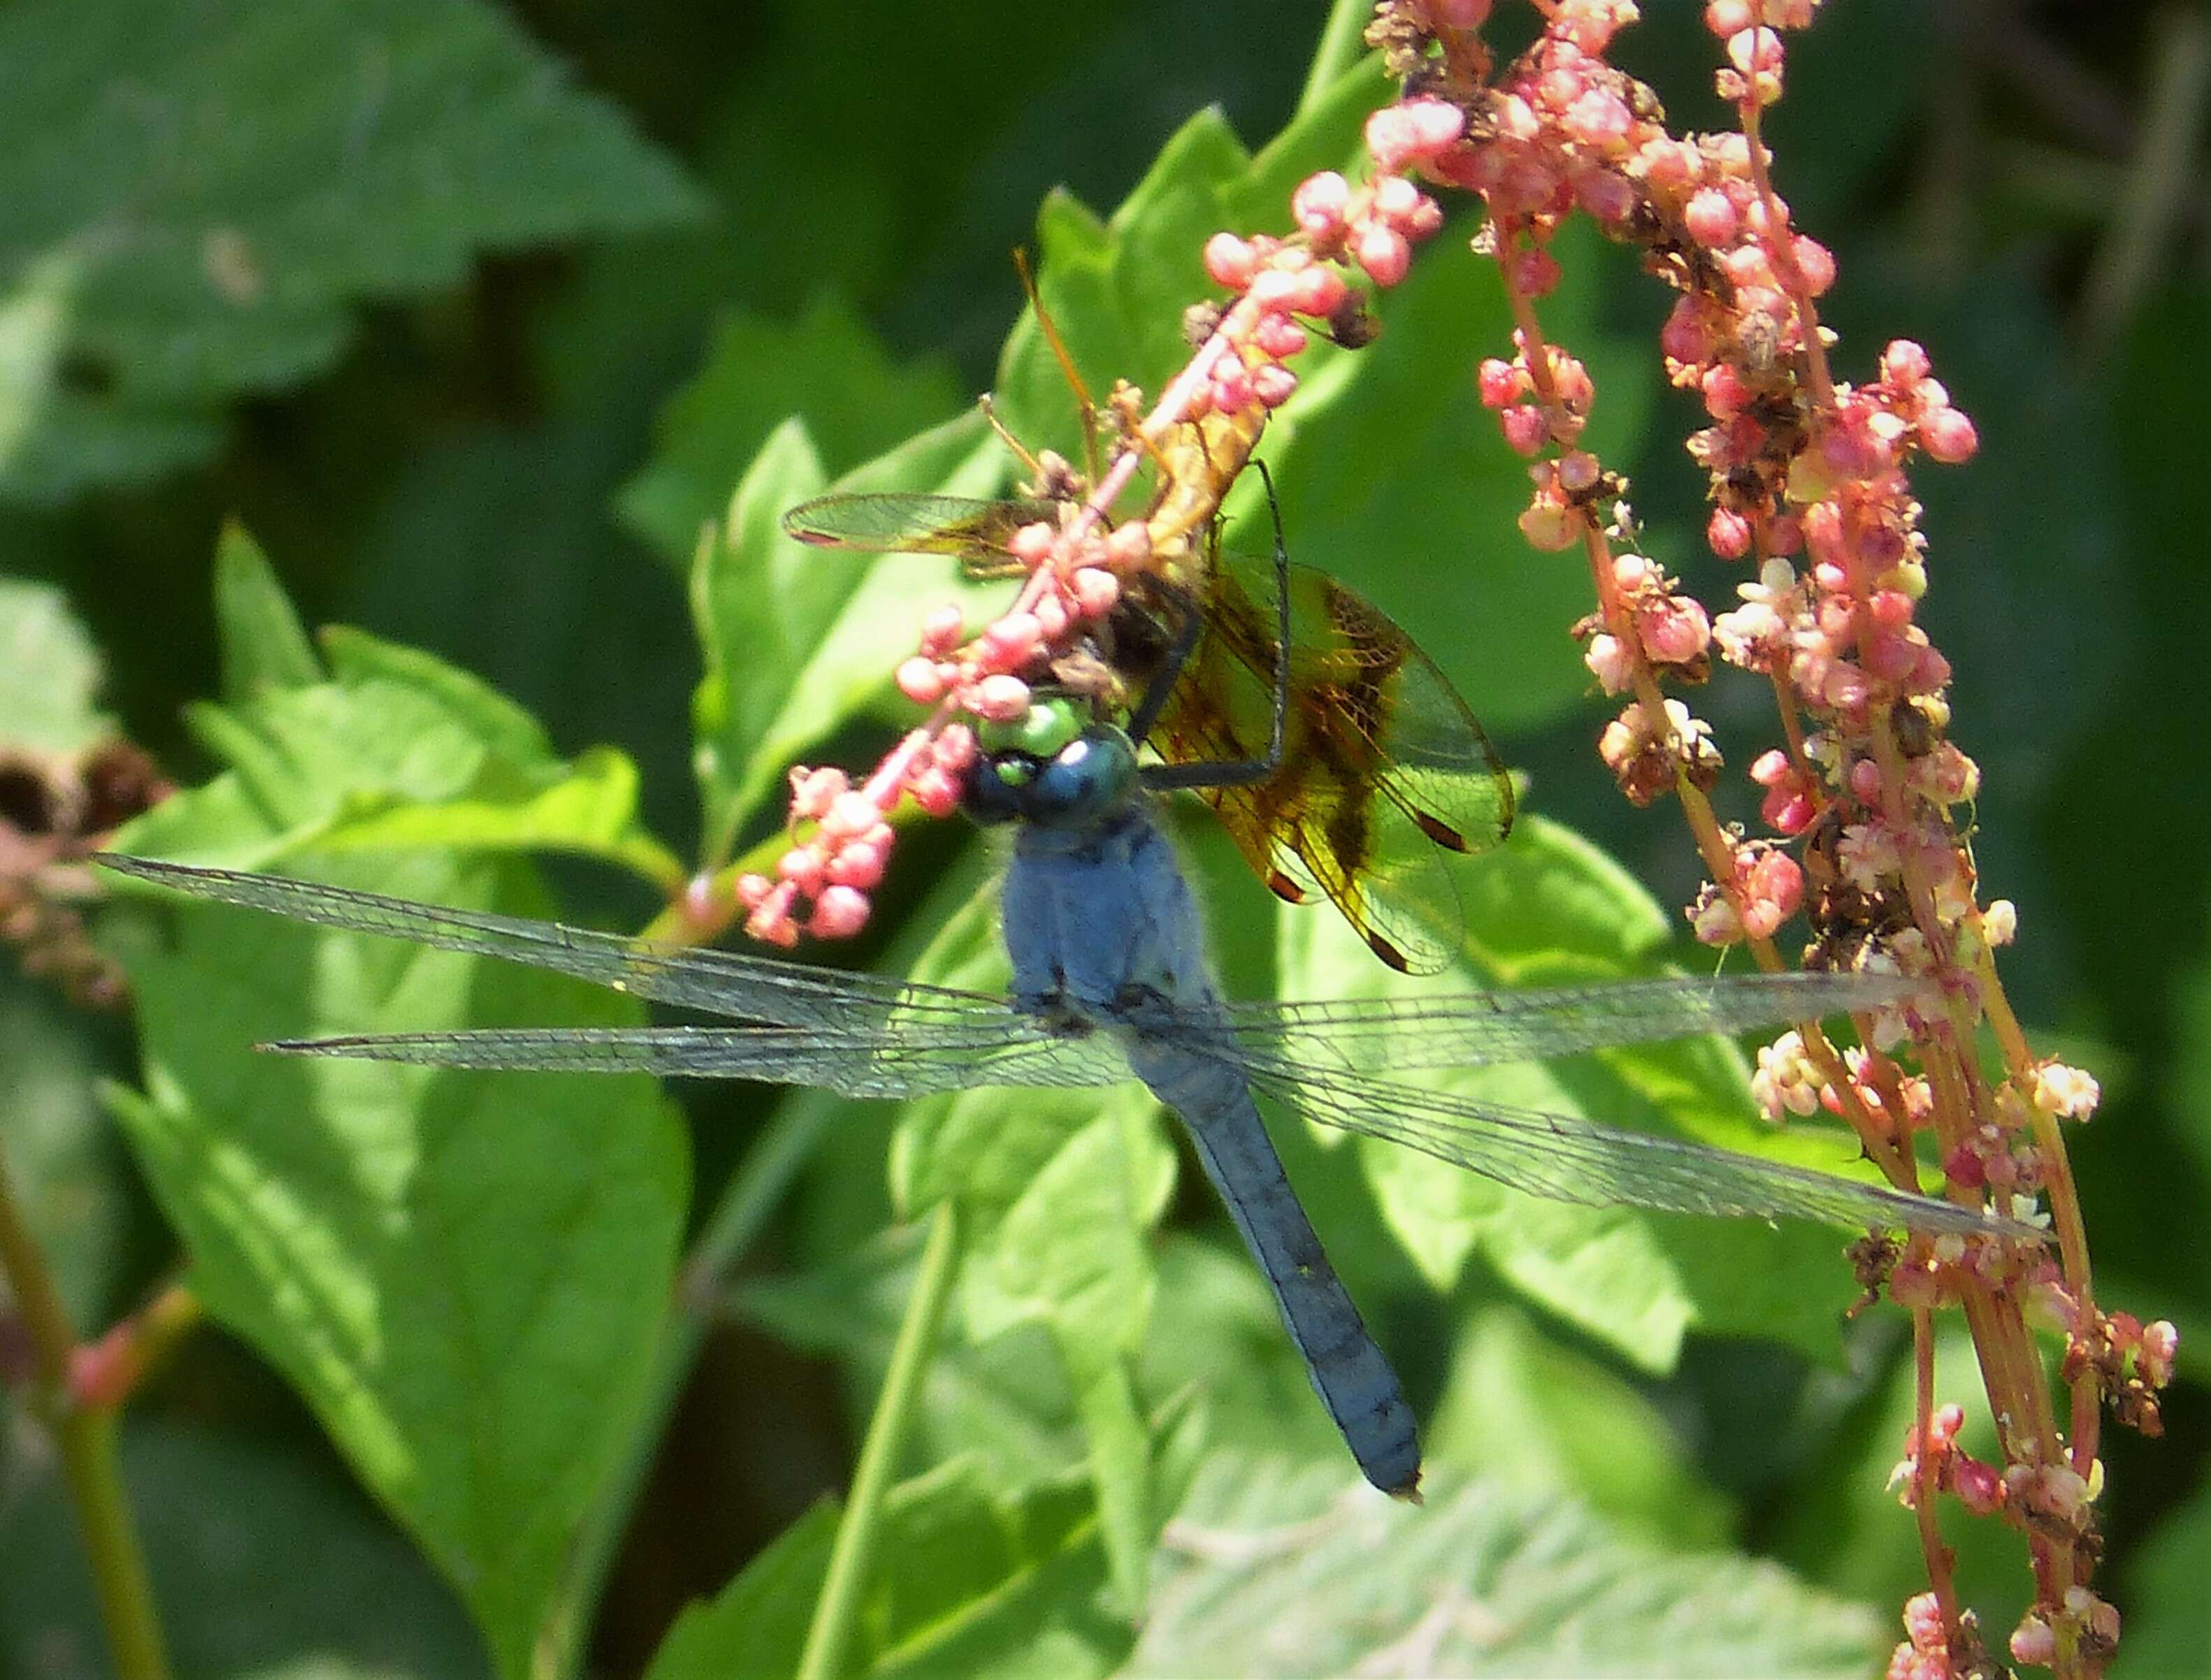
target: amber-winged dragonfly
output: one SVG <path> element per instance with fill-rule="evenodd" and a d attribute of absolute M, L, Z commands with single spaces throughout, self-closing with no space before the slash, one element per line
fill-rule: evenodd
<path fill-rule="evenodd" d="M 1129 736 L 1110 722 L 1087 722 L 1050 756 L 1007 750 L 979 757 L 968 781 L 970 810 L 1015 828 L 1001 899 L 1011 993 L 992 995 L 720 951 L 675 948 L 546 922 L 443 908 L 288 879 L 112 855 L 106 867 L 183 892 L 314 923 L 529 964 L 739 1022 L 742 1025 L 443 1031 L 276 1042 L 270 1050 L 469 1068 L 635 1072 L 789 1082 L 857 1097 L 905 1098 L 979 1086 L 1093 1087 L 1137 1077 L 1174 1111 L 1270 1286 L 1317 1391 L 1369 1482 L 1396 1495 L 1417 1493 L 1420 1453 L 1412 1411 L 1290 1187 L 1256 1104 L 1263 1097 L 1292 1115 L 1399 1143 L 1523 1191 L 1578 1203 L 1966 1235 L 2019 1229 L 1950 1204 L 1662 1137 L 1424 1090 L 1395 1077 L 1413 1070 L 1518 1061 L 1889 1005 L 1902 988 L 1883 977 L 1800 973 L 1343 1002 L 1228 1002 L 1220 994 L 1202 946 L 1199 916 Z"/>

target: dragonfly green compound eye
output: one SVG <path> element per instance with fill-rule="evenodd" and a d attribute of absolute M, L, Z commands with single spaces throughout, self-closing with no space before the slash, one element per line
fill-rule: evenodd
<path fill-rule="evenodd" d="M 1027 820 L 1048 827 L 1077 827 L 1093 825 L 1132 797 L 1139 783 L 1136 749 L 1125 734 L 1112 725 L 1099 724 L 1089 727 L 1044 765 L 1027 795 L 1022 813 Z"/>
<path fill-rule="evenodd" d="M 1039 699 L 1018 718 L 1007 722 L 984 724 L 980 735 L 980 744 L 987 753 L 1015 752 L 1030 755 L 1039 760 L 1050 760 L 1081 735 L 1085 724 L 1084 712 L 1078 704 L 1063 696 Z"/>

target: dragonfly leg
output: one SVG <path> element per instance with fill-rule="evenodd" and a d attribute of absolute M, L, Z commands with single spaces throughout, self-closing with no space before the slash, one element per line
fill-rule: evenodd
<path fill-rule="evenodd" d="M 1148 766 L 1143 774 L 1144 786 L 1154 791 L 1245 785 L 1269 781 L 1282 764 L 1288 704 L 1291 652 L 1289 561 L 1278 501 L 1265 463 L 1255 461 L 1266 492 L 1274 531 L 1273 560 L 1276 590 L 1276 642 L 1269 746 L 1262 757 L 1239 760 L 1196 762 Z M 1146 695 L 1130 730 L 1132 738 L 1142 742 L 1160 712 L 1195 643 L 1198 622 L 1195 611 L 1188 610 L 1170 656 Z"/>

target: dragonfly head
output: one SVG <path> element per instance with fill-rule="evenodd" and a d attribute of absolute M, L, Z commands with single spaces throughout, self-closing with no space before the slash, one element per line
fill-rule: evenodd
<path fill-rule="evenodd" d="M 986 826 L 1012 821 L 1054 829 L 1078 830 L 1096 825 L 1129 802 L 1139 786 L 1136 747 L 1124 730 L 1108 722 L 1083 722 L 1080 706 L 1068 699 L 1041 701 L 1025 719 L 987 735 L 963 780 L 962 805 L 971 819 Z"/>

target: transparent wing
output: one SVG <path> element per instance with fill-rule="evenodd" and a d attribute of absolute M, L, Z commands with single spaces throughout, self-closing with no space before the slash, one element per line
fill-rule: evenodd
<path fill-rule="evenodd" d="M 1129 1065 L 1112 1040 L 1094 1035 L 1074 1036 L 1048 1033 L 1012 1011 L 1002 1009 L 996 1023 L 928 1025 L 905 1031 L 785 1027 L 491 1030 L 364 1036 L 277 1042 L 263 1048 L 282 1053 L 477 1069 L 647 1073 L 676 1077 L 731 1078 L 812 1086 L 856 1097 L 900 1099 L 979 1086 L 1083 1087 L 1115 1084 L 1130 1077 Z"/>
<path fill-rule="evenodd" d="M 381 895 L 282 878 L 103 854 L 96 861 L 117 872 L 200 897 L 266 911 L 309 923 L 375 934 L 457 952 L 494 957 L 571 976 L 647 999 L 725 1016 L 789 1026 L 853 1026 L 861 1022 L 918 1015 L 948 1019 L 1003 1018 L 1003 1000 L 878 976 L 814 968 L 747 954 L 661 945 L 552 922 L 433 906 Z"/>
<path fill-rule="evenodd" d="M 1269 1056 L 1281 1065 L 1355 1073 L 1536 1061 L 1612 1046 L 1712 1033 L 1733 1033 L 1773 1022 L 1803 1020 L 1892 1006 L 1916 994 L 1919 983 L 1891 976 L 1791 972 L 1723 977 L 1681 977 L 1573 988 L 1476 993 L 1416 999 L 1297 1003 L 1235 1003 L 1219 1006 L 1218 1018 L 1248 1053 Z"/>
<path fill-rule="evenodd" d="M 1706 1216 L 1804 1219 L 1838 1225 L 2038 1239 L 2034 1228 L 1947 1203 L 1649 1133 L 1623 1131 L 1544 1111 L 1485 1103 L 1385 1081 L 1300 1070 L 1258 1057 L 1242 1065 L 1255 1090 L 1303 1118 L 1413 1148 L 1515 1189 L 1558 1200 L 1589 1206 L 1620 1206 Z"/>
<path fill-rule="evenodd" d="M 1051 503 L 1016 499 L 988 501 L 924 493 L 881 493 L 827 495 L 804 502 L 786 511 L 782 521 L 786 534 L 803 543 L 863 552 L 948 554 L 978 562 L 1013 565 L 1005 549 L 1015 531 L 1039 520 L 1057 522 L 1059 508 Z"/>

